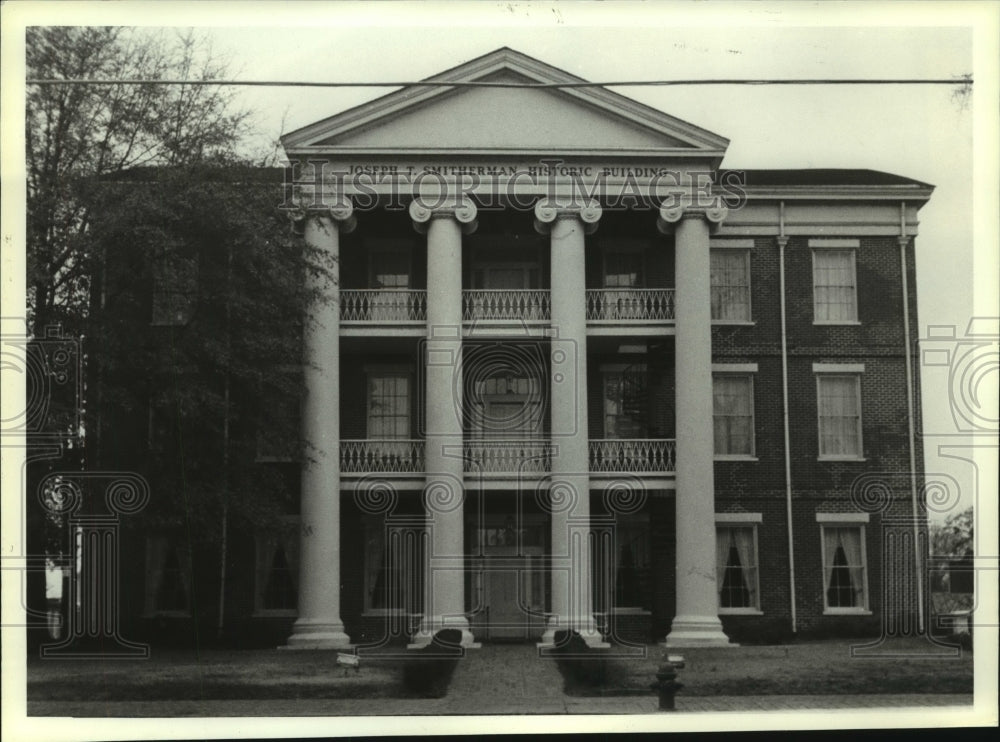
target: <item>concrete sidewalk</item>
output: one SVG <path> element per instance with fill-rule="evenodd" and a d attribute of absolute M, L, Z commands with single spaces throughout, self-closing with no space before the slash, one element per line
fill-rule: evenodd
<path fill-rule="evenodd" d="M 440 699 L 315 699 L 192 701 L 70 702 L 28 702 L 28 716 L 87 717 L 142 717 L 389 716 L 561 715 L 570 714 L 593 715 L 660 714 L 655 697 L 619 697 L 579 698 L 566 697 L 558 689 L 538 697 L 504 697 L 498 694 L 450 695 Z M 703 697 L 679 695 L 676 700 L 677 713 L 764 712 L 807 712 L 813 710 L 861 710 L 963 707 L 971 709 L 974 697 L 970 694 L 901 694 L 826 696 L 804 695 Z"/>

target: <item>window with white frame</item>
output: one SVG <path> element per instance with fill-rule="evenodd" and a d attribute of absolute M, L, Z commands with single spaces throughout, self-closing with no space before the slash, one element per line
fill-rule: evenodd
<path fill-rule="evenodd" d="M 712 249 L 710 253 L 710 276 L 711 320 L 718 322 L 751 322 L 750 299 L 750 250 L 725 248 L 726 249 Z"/>
<path fill-rule="evenodd" d="M 868 611 L 868 602 L 865 533 L 864 524 L 849 522 L 821 521 L 824 610 L 829 613 L 846 613 Z"/>
<path fill-rule="evenodd" d="M 190 616 L 191 564 L 190 553 L 186 546 L 175 539 L 165 535 L 149 536 L 146 542 L 146 576 L 145 613 L 152 615 L 165 615 Z"/>
<path fill-rule="evenodd" d="M 821 247 L 813 249 L 814 322 L 820 324 L 856 323 L 858 319 L 857 304 L 855 250 L 850 248 Z"/>
<path fill-rule="evenodd" d="M 364 589 L 364 608 L 366 612 L 396 612 L 419 613 L 421 609 L 422 580 L 425 551 L 423 529 L 411 526 L 398 526 L 380 517 L 365 518 Z"/>
<path fill-rule="evenodd" d="M 372 440 L 385 439 L 408 439 L 411 434 L 411 421 L 410 374 L 404 371 L 372 370 L 368 374 L 367 417 L 367 437 Z"/>
<path fill-rule="evenodd" d="M 722 522 L 717 524 L 716 544 L 717 562 L 717 586 L 719 598 L 719 609 L 721 613 L 760 612 L 760 600 L 757 537 L 757 524 L 750 522 Z"/>
<path fill-rule="evenodd" d="M 616 367 L 610 366 L 602 368 L 603 386 L 604 437 L 608 439 L 639 439 L 647 437 L 647 370 L 644 364 Z"/>
<path fill-rule="evenodd" d="M 817 373 L 818 432 L 818 450 L 820 458 L 835 459 L 857 459 L 862 457 L 862 419 L 860 385 L 860 375 L 856 373 Z"/>
<path fill-rule="evenodd" d="M 287 518 L 282 521 L 281 531 L 256 534 L 255 605 L 256 612 L 279 615 L 294 615 L 297 609 L 299 540 L 298 535 L 297 518 Z"/>
<path fill-rule="evenodd" d="M 716 456 L 754 456 L 755 443 L 754 428 L 753 375 L 748 373 L 714 373 L 713 378 L 713 409 L 714 451 Z"/>

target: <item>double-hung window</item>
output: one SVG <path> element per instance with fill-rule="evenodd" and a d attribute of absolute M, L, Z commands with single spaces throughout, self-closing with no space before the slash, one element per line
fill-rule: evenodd
<path fill-rule="evenodd" d="M 813 239 L 808 242 L 812 250 L 814 313 L 814 324 L 856 324 L 858 320 L 856 266 L 855 255 L 859 240 Z"/>
<path fill-rule="evenodd" d="M 743 245 L 753 241 L 739 241 L 725 247 L 712 247 L 710 254 L 710 280 L 711 318 L 714 323 L 747 323 L 751 322 L 750 283 L 750 250 Z M 724 243 L 713 243 L 720 245 Z"/>
<path fill-rule="evenodd" d="M 409 373 L 402 371 L 371 371 L 368 376 L 367 437 L 371 440 L 409 439 L 411 432 L 411 419 L 410 380 Z"/>
<path fill-rule="evenodd" d="M 753 381 L 753 374 L 757 369 L 756 364 L 713 364 L 713 410 L 714 454 L 720 458 L 732 457 L 742 458 L 755 456 Z"/>
<path fill-rule="evenodd" d="M 629 366 L 607 366 L 602 369 L 603 382 L 604 412 L 604 438 L 609 439 L 639 439 L 647 437 L 647 396 L 646 392 L 647 370 L 643 363 Z"/>
<path fill-rule="evenodd" d="M 821 529 L 822 551 L 824 612 L 829 613 L 860 613 L 868 611 L 868 580 L 866 558 L 865 529 L 868 514 L 830 514 L 818 513 L 817 518 Z"/>
<path fill-rule="evenodd" d="M 862 364 L 814 364 L 817 382 L 818 438 L 818 453 L 820 459 L 859 459 L 863 458 L 862 433 L 861 380 Z"/>
<path fill-rule="evenodd" d="M 754 513 L 716 514 L 716 574 L 720 613 L 760 613 L 760 600 L 757 531 L 762 515 Z"/>
<path fill-rule="evenodd" d="M 298 517 L 293 516 L 282 519 L 279 530 L 256 534 L 255 613 L 263 615 L 295 615 L 297 606 L 298 564 L 298 550 L 299 540 Z"/>
<path fill-rule="evenodd" d="M 411 526 L 398 526 L 381 517 L 371 516 L 364 520 L 365 547 L 364 560 L 364 608 L 366 612 L 393 612 L 416 613 L 421 611 L 422 573 L 425 553 L 423 529 Z"/>

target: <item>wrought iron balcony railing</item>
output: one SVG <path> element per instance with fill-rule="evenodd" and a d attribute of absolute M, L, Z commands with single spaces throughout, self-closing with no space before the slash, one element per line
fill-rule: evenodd
<path fill-rule="evenodd" d="M 464 445 L 465 459 L 465 468 L 466 472 L 487 474 L 504 473 L 512 474 L 523 473 L 547 473 L 551 467 L 551 444 L 547 441 L 535 439 L 501 439 L 497 440 L 480 440 L 466 441 Z"/>
<path fill-rule="evenodd" d="M 546 290 L 519 289 L 515 290 L 477 290 L 463 291 L 463 317 L 464 321 L 489 320 L 511 320 L 544 321 L 549 320 L 551 315 L 550 292 Z"/>
<path fill-rule="evenodd" d="M 340 293 L 341 311 L 341 322 L 377 323 L 426 322 L 426 291 L 407 289 L 342 289 Z"/>
<path fill-rule="evenodd" d="M 675 462 L 676 448 L 674 439 L 598 439 L 589 441 L 590 472 L 637 473 L 666 473 L 675 471 Z"/>
<path fill-rule="evenodd" d="M 594 321 L 648 321 L 671 322 L 675 320 L 675 290 L 671 288 L 629 289 L 605 289 L 587 289 L 587 319 Z"/>
<path fill-rule="evenodd" d="M 424 441 L 403 439 L 370 439 L 368 440 L 341 440 L 341 472 L 347 474 L 384 473 L 409 473 L 424 474 Z"/>

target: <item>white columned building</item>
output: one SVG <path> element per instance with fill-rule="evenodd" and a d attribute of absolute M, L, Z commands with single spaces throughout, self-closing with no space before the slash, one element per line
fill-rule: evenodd
<path fill-rule="evenodd" d="M 592 646 L 604 645 L 595 625 L 593 613 L 590 531 L 590 492 L 587 393 L 587 368 L 585 234 L 596 231 L 602 208 L 596 203 L 563 205 L 555 199 L 538 201 L 534 211 L 536 229 L 550 237 L 550 262 L 559 278 L 551 283 L 550 371 L 551 433 L 553 448 L 550 483 L 552 591 L 551 613 L 542 644 L 551 644 L 560 628 L 576 631 Z"/>
<path fill-rule="evenodd" d="M 426 387 L 425 432 L 425 457 L 426 485 L 423 493 L 429 534 L 429 551 L 425 582 L 425 611 L 413 646 L 427 645 L 440 629 L 457 629 L 462 632 L 462 646 L 475 646 L 465 611 L 464 485 L 462 349 L 462 236 L 475 230 L 476 207 L 469 199 L 458 199 L 429 206 L 419 197 L 410 203 L 409 212 L 416 229 L 426 235 L 428 289 L 427 312 L 427 335 L 424 357 Z"/>
<path fill-rule="evenodd" d="M 725 208 L 685 208 L 661 207 L 658 224 L 662 232 L 674 226 L 675 242 L 675 273 L 678 277 L 676 295 L 675 343 L 682 350 L 675 355 L 676 440 L 676 610 L 666 642 L 670 646 L 729 644 L 718 616 L 718 586 L 715 566 L 716 552 L 713 411 L 712 361 L 710 287 L 710 256 L 709 225 L 721 222 L 725 215 Z"/>
<path fill-rule="evenodd" d="M 307 244 L 315 251 L 312 257 L 317 269 L 308 271 L 305 278 L 307 291 L 314 295 L 303 324 L 303 376 L 305 392 L 301 412 L 301 437 L 303 442 L 300 513 L 300 571 L 298 615 L 287 645 L 300 648 L 337 648 L 349 646 L 350 641 L 341 619 L 340 408 L 340 257 L 339 240 L 341 231 L 350 232 L 356 224 L 350 200 L 338 198 L 338 203 L 324 212 L 307 212 L 303 233 Z"/>
<path fill-rule="evenodd" d="M 297 607 L 268 585 L 273 574 L 288 574 L 291 550 L 261 549 L 255 608 L 264 619 L 296 617 L 288 645 L 337 647 L 395 641 L 422 648 L 442 629 L 457 629 L 464 647 L 501 639 L 551 644 L 558 631 L 574 631 L 595 648 L 614 641 L 664 641 L 669 646 L 730 645 L 742 637 L 793 636 L 800 630 L 867 632 L 881 620 L 875 591 L 889 588 L 865 561 L 879 548 L 880 514 L 859 503 L 849 484 L 907 459 L 909 449 L 883 432 L 908 415 L 906 360 L 915 343 L 901 310 L 914 304 L 898 266 L 911 265 L 917 214 L 933 187 L 889 173 L 832 170 L 744 171 L 720 169 L 729 140 L 505 47 L 413 85 L 290 133 L 282 141 L 293 167 L 287 184 L 337 208 L 309 215 L 304 239 L 333 262 L 305 328 L 303 434 Z"/>

